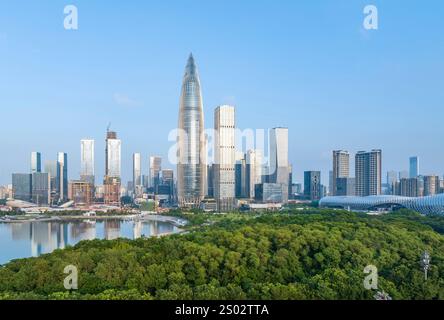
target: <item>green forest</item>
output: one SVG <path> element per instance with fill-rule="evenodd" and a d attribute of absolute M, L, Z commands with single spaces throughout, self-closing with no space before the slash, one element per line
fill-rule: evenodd
<path fill-rule="evenodd" d="M 133 299 L 189 300 L 194 299 L 262 299 L 266 300 L 283 299 L 374 299 L 375 291 L 365 289 L 363 283 L 366 276 L 363 269 L 370 264 L 378 267 L 379 289 L 389 294 L 394 300 L 407 299 L 444 299 L 444 217 L 423 217 L 415 213 L 404 210 L 382 216 L 371 216 L 363 214 L 313 208 L 276 213 L 219 215 L 214 217 L 196 214 L 187 218 L 192 222 L 187 233 L 158 238 L 125 239 L 84 241 L 75 246 L 36 258 L 16 260 L 0 267 L 0 299 L 110 299 L 114 300 Z M 68 265 L 75 265 L 79 270 L 78 290 L 68 291 L 64 289 L 64 268 Z M 423 251 L 428 251 L 432 259 L 427 282 L 420 262 Z"/>

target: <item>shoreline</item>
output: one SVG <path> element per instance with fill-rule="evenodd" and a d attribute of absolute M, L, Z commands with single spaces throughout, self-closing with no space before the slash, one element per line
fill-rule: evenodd
<path fill-rule="evenodd" d="M 187 220 L 182 218 L 165 215 L 159 215 L 147 212 L 142 214 L 120 215 L 111 215 L 107 216 L 103 215 L 99 216 L 85 216 L 81 215 L 53 216 L 47 217 L 43 216 L 29 217 L 22 217 L 25 219 L 20 219 L 20 216 L 17 216 L 17 219 L 0 219 L 0 224 L 26 223 L 33 222 L 65 222 L 83 220 L 101 221 L 108 220 L 117 220 L 148 221 L 157 221 L 170 223 L 177 227 L 181 227 L 185 226 L 188 222 Z"/>

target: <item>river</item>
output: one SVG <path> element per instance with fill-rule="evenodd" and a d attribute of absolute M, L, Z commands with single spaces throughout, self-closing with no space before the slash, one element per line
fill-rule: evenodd
<path fill-rule="evenodd" d="M 119 238 L 137 239 L 143 236 L 146 237 L 161 236 L 180 232 L 182 230 L 168 220 L 162 221 L 162 219 L 128 219 L 122 218 L 99 220 L 84 218 L 86 219 L 77 219 L 50 221 L 30 221 L 7 223 L 0 223 L 0 265 L 8 262 L 14 259 L 32 257 L 51 252 L 57 249 L 62 249 L 68 246 L 72 246 L 83 240 L 104 239 L 111 240 Z"/>

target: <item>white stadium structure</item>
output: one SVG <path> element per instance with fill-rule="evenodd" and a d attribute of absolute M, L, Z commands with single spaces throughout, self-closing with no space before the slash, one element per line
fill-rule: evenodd
<path fill-rule="evenodd" d="M 329 208 L 341 208 L 351 210 L 369 211 L 381 209 L 406 208 L 420 213 L 424 215 L 444 215 L 444 194 L 430 196 L 413 198 L 412 197 L 392 196 L 384 195 L 363 197 L 351 196 L 341 196 L 325 197 L 320 200 L 319 206 Z"/>

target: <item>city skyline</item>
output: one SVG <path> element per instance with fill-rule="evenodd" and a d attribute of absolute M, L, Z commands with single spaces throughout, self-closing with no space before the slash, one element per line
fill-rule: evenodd
<path fill-rule="evenodd" d="M 80 30 L 70 33 L 61 27 L 61 10 L 57 4 L 25 4 L 43 20 L 36 24 L 20 7 L 24 4 L 19 1 L 0 13 L 0 65 L 8 77 L 0 78 L 1 105 L 4 119 L 22 119 L 20 129 L 14 121 L 4 121 L 0 134 L 6 156 L 0 162 L 0 185 L 10 184 L 11 172 L 29 172 L 29 152 L 37 150 L 41 152 L 43 162 L 61 150 L 68 154 L 70 179 L 79 176 L 80 168 L 78 140 L 91 136 L 96 142 L 96 177 L 100 180 L 104 172 L 104 129 L 110 121 L 122 141 L 122 181 L 130 181 L 132 176 L 131 156 L 135 152 L 142 152 L 145 172 L 147 156 L 160 154 L 165 160 L 171 143 L 167 138 L 169 131 L 177 127 L 177 105 L 183 59 L 191 51 L 198 57 L 202 81 L 206 128 L 213 128 L 212 111 L 216 106 L 225 103 L 235 105 L 238 118 L 238 127 L 267 129 L 277 126 L 289 127 L 289 162 L 293 165 L 294 181 L 302 182 L 305 170 L 322 170 L 323 184 L 328 185 L 331 150 L 344 149 L 353 154 L 360 150 L 382 149 L 384 154 L 382 171 L 409 171 L 408 158 L 416 154 L 421 160 L 421 173 L 443 175 L 442 152 L 436 146 L 438 139 L 427 139 L 443 134 L 440 124 L 443 96 L 439 83 L 444 67 L 441 57 L 444 51 L 435 23 L 440 22 L 439 10 L 432 11 L 410 4 L 376 3 L 383 14 L 380 30 L 370 33 L 361 28 L 363 1 L 345 5 L 327 1 L 322 5 L 285 3 L 254 6 L 255 18 L 249 14 L 250 6 L 229 1 L 226 9 L 217 4 L 196 3 L 199 9 L 180 6 L 175 9 L 159 4 L 124 8 L 128 16 L 148 14 L 138 29 L 133 23 L 108 26 L 116 38 L 102 37 L 96 27 L 120 16 L 115 8 L 104 17 L 100 5 L 79 1 Z M 197 15 L 204 15 L 207 24 L 204 31 L 197 22 L 191 22 L 190 29 L 203 37 L 205 41 L 185 37 L 189 31 L 176 28 Z M 281 26 L 261 23 L 267 15 L 274 12 L 284 14 Z M 214 18 L 228 14 L 234 22 L 221 29 Z M 155 15 L 169 11 L 178 17 L 177 21 L 163 22 Z M 236 46 L 236 51 L 215 50 L 221 43 Z M 430 49 L 425 53 L 409 46 L 412 42 Z M 405 22 L 414 18 L 416 28 L 405 28 Z M 431 113 L 435 115 L 425 123 L 416 121 Z M 248 14 L 250 18 L 248 29 L 241 18 Z M 158 30 L 161 36 L 154 36 L 152 30 Z M 370 125 L 362 125 L 362 118 Z M 56 56 L 67 58 L 57 61 Z"/>

